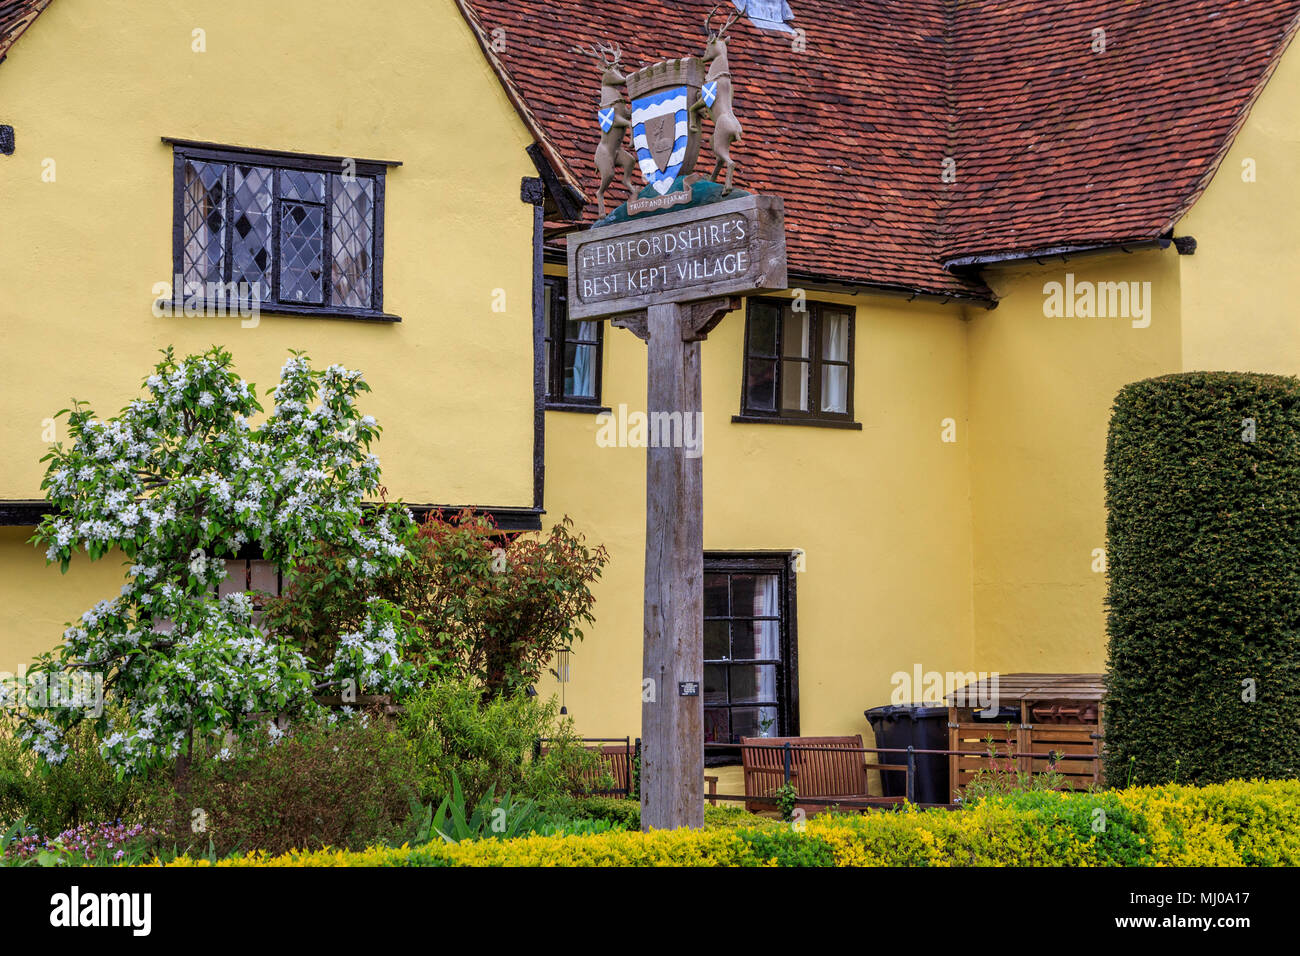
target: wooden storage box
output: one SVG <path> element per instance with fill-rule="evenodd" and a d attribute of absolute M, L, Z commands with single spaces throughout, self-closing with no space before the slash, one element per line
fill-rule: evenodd
<path fill-rule="evenodd" d="M 965 752 L 960 755 L 950 755 L 950 788 L 956 793 L 962 792 L 979 769 L 991 769 L 995 761 L 999 768 L 1039 774 L 1053 769 L 1064 778 L 1063 788 L 1082 789 L 1103 783 L 1101 762 L 1103 674 L 1047 674 L 1017 673 L 997 676 L 996 687 L 991 679 L 961 687 L 945 699 L 949 706 L 949 750 Z M 1015 709 L 1015 715 L 996 720 L 978 717 L 981 702 L 994 699 L 1000 709 Z M 1060 759 L 1052 766 L 1051 754 L 1090 757 L 1094 759 Z M 997 755 L 988 757 L 990 735 Z M 1010 754 L 1018 755 L 1014 761 L 1007 760 Z"/>

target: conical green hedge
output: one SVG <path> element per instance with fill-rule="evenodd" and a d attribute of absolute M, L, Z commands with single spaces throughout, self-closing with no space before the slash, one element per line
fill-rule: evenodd
<path fill-rule="evenodd" d="M 1108 571 L 1108 687 L 1105 711 L 1107 781 L 1211 783 L 1235 778 L 1300 777 L 1300 379 L 1265 374 L 1193 372 L 1155 378 L 1126 385 L 1115 399 L 1106 452 Z"/>

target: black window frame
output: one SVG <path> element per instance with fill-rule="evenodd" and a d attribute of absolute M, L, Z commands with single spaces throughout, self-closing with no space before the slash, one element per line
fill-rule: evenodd
<path fill-rule="evenodd" d="M 273 296 L 259 303 L 260 312 L 273 315 L 351 319 L 384 322 L 401 322 L 401 317 L 384 311 L 384 285 L 383 280 L 387 170 L 402 165 L 398 162 L 248 148 L 164 137 L 163 141 L 173 148 L 173 194 L 172 277 L 184 275 L 184 170 L 187 160 L 209 163 L 221 163 L 227 166 L 223 195 L 226 206 L 223 246 L 223 284 L 230 283 L 233 265 L 232 244 L 233 168 L 238 165 L 272 168 L 271 242 L 273 250 L 270 284 Z M 322 301 L 320 305 L 279 300 L 281 276 L 280 224 L 282 204 L 281 173 L 285 170 L 326 174 L 322 226 Z M 332 303 L 333 181 L 346 170 L 374 181 L 371 251 L 371 295 L 369 308 L 351 307 Z M 180 315 L 186 300 L 183 287 L 173 289 L 173 306 Z M 221 305 L 204 301 L 209 308 Z"/>
<path fill-rule="evenodd" d="M 703 568 L 705 574 L 777 574 L 780 605 L 779 643 L 781 654 L 777 669 L 777 721 L 774 736 L 798 736 L 800 731 L 799 708 L 798 651 L 796 573 L 793 564 L 797 553 L 788 551 L 756 552 L 705 551 Z M 710 766 L 734 765 L 742 761 L 739 743 L 727 746 L 710 744 L 705 750 L 705 765 Z M 725 618 L 705 614 L 703 620 L 736 620 L 737 616 L 729 613 Z M 757 705 L 728 703 L 727 710 Z M 705 657 L 705 663 L 723 663 Z M 719 706 L 703 703 L 707 710 Z M 729 666 L 737 661 L 729 658 L 725 663 Z M 748 620 L 753 617 L 741 615 L 739 619 Z"/>
<path fill-rule="evenodd" d="M 786 409 L 781 406 L 783 378 L 786 360 L 784 342 L 785 315 L 793 310 L 794 300 L 768 297 L 748 297 L 742 360 L 740 412 L 731 418 L 734 423 L 767 423 L 842 428 L 860 430 L 863 426 L 854 419 L 854 402 L 856 351 L 856 306 L 810 300 L 805 303 L 809 321 L 810 356 L 805 360 L 809 366 L 810 410 Z M 827 310 L 848 315 L 848 360 L 844 362 L 825 360 L 822 354 L 822 329 L 823 315 Z M 776 356 L 754 355 L 751 349 L 751 335 L 755 306 L 777 307 L 782 312 L 776 324 Z M 775 363 L 774 409 L 757 408 L 749 405 L 749 379 L 751 360 Z M 847 367 L 846 409 L 844 413 L 821 411 L 820 404 L 823 368 L 828 364 Z"/>
<path fill-rule="evenodd" d="M 568 338 L 567 278 L 560 276 L 544 276 L 544 285 L 550 312 L 550 321 L 545 323 L 543 347 L 546 351 L 545 400 L 547 410 L 586 412 L 608 412 L 602 401 L 604 356 L 603 351 L 604 321 L 590 320 L 596 327 L 596 340 Z M 565 351 L 568 344 L 595 345 L 594 396 L 565 396 L 564 391 L 564 367 Z"/>

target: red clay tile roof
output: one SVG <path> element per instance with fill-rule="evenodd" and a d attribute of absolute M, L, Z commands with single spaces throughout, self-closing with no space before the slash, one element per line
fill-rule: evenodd
<path fill-rule="evenodd" d="M 732 28 L 731 57 L 745 139 L 734 148 L 740 184 L 785 197 L 791 275 L 938 294 L 986 296 L 982 283 L 943 267 L 954 258 L 1018 254 L 1064 245 L 1103 245 L 1167 235 L 1205 188 L 1300 24 L 1300 0 L 798 0 L 795 24 L 807 32 L 807 51 L 797 54 L 788 35 L 759 32 L 743 19 Z M 457 0 L 519 111 L 561 180 L 593 197 L 597 71 L 570 48 L 599 38 L 620 42 L 631 65 L 700 51 L 702 21 L 714 0 Z M 0 60 L 51 1 L 0 0 Z M 504 27 L 506 48 L 498 55 L 484 36 Z M 940 174 L 946 156 L 956 161 L 956 182 L 944 183 Z M 1105 30 L 1105 52 L 1093 51 L 1097 29 Z M 706 145 L 698 167 L 713 165 Z"/>
<path fill-rule="evenodd" d="M 944 268 L 948 258 L 1153 239 L 1168 233 L 1204 188 L 1300 22 L 1300 0 L 797 0 L 795 25 L 807 31 L 807 53 L 793 52 L 789 35 L 759 32 L 743 19 L 732 28 L 729 53 L 745 137 L 733 150 L 739 184 L 785 198 L 791 275 L 941 294 L 987 296 L 982 283 Z M 593 64 L 570 52 L 573 45 L 604 39 L 621 43 L 625 63 L 634 66 L 702 50 L 701 23 L 715 0 L 467 0 L 486 30 L 504 28 L 505 48 L 498 59 L 544 131 L 545 139 L 592 198 L 598 185 L 592 163 L 599 76 Z M 956 183 L 941 181 L 945 156 L 956 160 Z M 1094 28 L 1106 29 L 1105 53 L 1092 52 Z M 698 169 L 713 168 L 706 144 Z M 608 197 L 616 203 L 626 197 L 614 186 Z"/>
<path fill-rule="evenodd" d="M 0 0 L 0 62 L 4 59 L 9 50 L 22 34 L 49 4 L 52 0 Z"/>
<path fill-rule="evenodd" d="M 1169 231 L 1204 190 L 1299 23 L 1297 0 L 986 0 L 955 4 L 951 94 L 957 119 L 958 185 L 946 209 L 941 253 L 952 256 L 1032 250 L 1055 245 L 1105 243 L 1158 236 Z M 1094 30 L 1104 29 L 1104 52 L 1093 52 Z"/>

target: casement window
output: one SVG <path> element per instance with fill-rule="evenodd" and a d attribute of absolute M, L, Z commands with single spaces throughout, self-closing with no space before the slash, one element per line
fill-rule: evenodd
<path fill-rule="evenodd" d="M 384 191 L 387 163 L 253 151 L 172 140 L 174 159 L 173 295 L 177 306 L 200 294 L 211 304 L 214 294 L 250 296 L 263 312 L 395 320 L 383 310 Z"/>
<path fill-rule="evenodd" d="M 706 553 L 704 560 L 703 604 L 704 608 L 703 640 L 704 650 L 703 699 L 705 743 L 739 743 L 742 737 L 798 735 L 798 704 L 794 578 L 788 554 Z M 740 752 L 708 747 L 705 759 L 712 763 L 736 761 Z"/>
<path fill-rule="evenodd" d="M 793 301 L 750 297 L 747 311 L 741 411 L 733 421 L 825 425 L 854 428 L 861 426 L 853 420 L 853 369 L 855 308 L 807 301 L 805 311 L 795 311 Z"/>
<path fill-rule="evenodd" d="M 603 323 L 594 321 L 570 321 L 567 312 L 567 280 L 561 277 L 547 277 L 545 281 L 545 372 L 547 407 L 559 410 L 593 411 L 601 408 Z"/>
<path fill-rule="evenodd" d="M 233 558 L 224 560 L 226 576 L 216 587 L 217 597 L 225 597 L 233 593 L 252 592 L 253 625 L 261 629 L 264 614 L 264 606 L 267 598 L 281 596 L 283 589 L 283 574 L 275 563 L 257 558 Z M 155 619 L 154 627 L 164 633 L 171 633 L 175 623 L 170 619 Z"/>
<path fill-rule="evenodd" d="M 218 586 L 218 595 L 222 597 L 232 593 L 253 592 L 254 624 L 260 628 L 263 615 L 263 603 L 266 597 L 279 597 L 283 588 L 283 576 L 279 568 L 272 562 L 260 559 L 237 558 L 224 560 L 227 576 Z"/>

